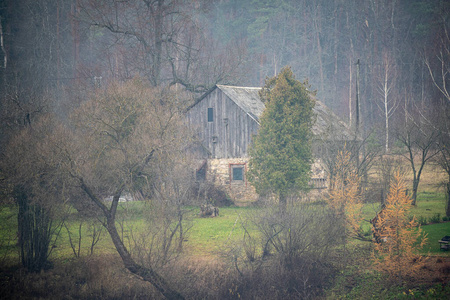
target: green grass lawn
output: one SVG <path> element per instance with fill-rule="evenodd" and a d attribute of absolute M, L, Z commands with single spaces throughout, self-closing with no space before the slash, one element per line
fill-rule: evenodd
<path fill-rule="evenodd" d="M 411 214 L 416 216 L 417 218 L 420 217 L 427 218 L 428 220 L 438 214 L 439 214 L 441 218 L 445 215 L 446 202 L 444 193 L 421 192 L 418 194 L 416 206 L 411 208 Z"/>
<path fill-rule="evenodd" d="M 191 226 L 187 233 L 184 246 L 187 253 L 200 256 L 205 256 L 214 255 L 223 250 L 227 244 L 232 244 L 243 235 L 243 229 L 241 225 L 241 221 L 246 218 L 247 214 L 257 209 L 254 208 L 230 207 L 220 208 L 220 216 L 213 218 L 205 218 L 199 217 L 199 208 L 193 208 Z M 117 219 L 117 228 L 120 234 L 122 234 L 122 220 L 126 218 L 125 226 L 123 226 L 123 236 L 129 235 L 131 231 L 136 232 L 144 230 L 146 225 L 144 219 L 145 208 L 143 203 L 133 202 L 134 203 L 121 204 Z M 53 254 L 58 257 L 65 257 L 73 255 L 68 236 L 67 229 L 63 228 L 55 249 Z M 100 240 L 95 247 L 95 253 L 114 253 L 115 249 L 106 230 L 103 228 Z M 91 245 L 92 233 L 92 222 L 84 221 L 82 227 L 82 254 L 87 254 Z M 69 229 L 73 233 L 73 238 L 76 242 L 79 236 L 78 232 L 79 220 L 70 220 L 67 224 Z"/>
<path fill-rule="evenodd" d="M 257 208 L 235 207 L 225 207 L 220 209 L 220 213 L 218 217 L 212 218 L 204 218 L 196 216 L 193 221 L 193 226 L 188 234 L 188 240 L 185 247 L 194 253 L 201 255 L 209 255 L 216 254 L 233 245 L 239 239 L 243 236 L 244 232 L 242 225 L 242 221 L 246 219 L 248 215 L 258 210 Z"/>
<path fill-rule="evenodd" d="M 17 237 L 17 210 L 14 206 L 10 205 L 5 205 L 0 207 L 0 260 L 8 259 L 6 258 L 10 257 L 14 257 L 18 258 Z"/>
<path fill-rule="evenodd" d="M 445 223 L 440 223 L 422 226 L 423 230 L 427 235 L 428 240 L 426 245 L 423 250 L 424 253 L 429 253 L 433 255 L 441 255 L 450 256 L 450 251 L 444 251 L 440 249 L 438 241 L 443 237 L 450 234 L 450 222 L 443 222 Z"/>
<path fill-rule="evenodd" d="M 243 236 L 244 230 L 241 224 L 249 215 L 261 209 L 258 208 L 229 207 L 220 209 L 220 217 L 212 218 L 200 218 L 198 208 L 193 208 L 192 225 L 185 240 L 185 248 L 187 255 L 202 256 L 215 255 L 238 241 Z M 16 208 L 12 206 L 4 206 L 0 211 L 0 238 L 0 258 L 6 255 L 17 258 L 18 254 L 16 240 L 17 225 Z M 130 203 L 121 203 L 117 219 L 119 232 L 123 232 L 120 224 L 124 224 L 123 231 L 124 236 L 133 231 L 145 230 L 145 213 L 148 208 L 143 202 L 134 202 Z M 445 215 L 445 195 L 437 193 L 424 192 L 419 194 L 416 206 L 411 209 L 411 214 L 420 217 L 429 219 L 439 214 L 441 218 Z M 450 255 L 450 251 L 445 252 L 440 250 L 437 241 L 446 235 L 450 235 L 450 222 L 423 226 L 424 230 L 428 235 L 428 243 L 423 252 L 435 255 Z M 69 241 L 67 230 L 63 228 L 53 250 L 52 257 L 64 258 L 74 256 Z M 91 244 L 93 226 L 91 220 L 84 220 L 82 226 L 81 255 L 88 255 Z M 102 229 L 101 237 L 94 249 L 94 253 L 115 253 L 114 247 L 106 230 Z M 374 217 L 379 208 L 379 204 L 365 204 L 363 213 L 365 221 L 363 225 L 365 231 L 370 232 L 371 224 L 367 221 Z M 79 220 L 73 211 L 66 224 L 72 233 L 73 242 L 77 245 L 78 239 Z M 126 219 L 125 223 L 120 222 Z"/>

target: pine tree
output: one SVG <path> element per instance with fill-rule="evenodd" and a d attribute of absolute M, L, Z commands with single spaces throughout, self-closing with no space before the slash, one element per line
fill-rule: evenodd
<path fill-rule="evenodd" d="M 311 148 L 312 126 L 315 119 L 313 109 L 315 102 L 307 88 L 307 82 L 302 83 L 296 79 L 289 67 L 284 67 L 278 76 L 267 79 L 264 87 L 260 93 L 261 98 L 265 102 L 266 107 L 260 119 L 260 128 L 258 133 L 254 138 L 252 146 L 250 150 L 249 179 L 258 193 L 262 194 L 272 193 L 278 198 L 281 210 L 285 209 L 287 196 L 291 193 L 300 190 L 307 190 L 310 177 L 310 172 L 312 160 Z"/>

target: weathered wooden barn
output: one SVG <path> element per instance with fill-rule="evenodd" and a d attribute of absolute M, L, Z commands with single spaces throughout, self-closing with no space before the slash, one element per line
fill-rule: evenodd
<path fill-rule="evenodd" d="M 259 96 L 260 87 L 242 87 L 217 85 L 213 90 L 203 96 L 187 110 L 186 115 L 189 126 L 197 132 L 200 144 L 196 152 L 199 162 L 196 174 L 198 180 L 206 180 L 223 187 L 236 204 L 245 204 L 256 200 L 257 196 L 252 186 L 247 182 L 246 175 L 247 166 L 249 158 L 248 151 L 252 140 L 252 136 L 257 134 L 259 127 L 259 119 L 265 107 Z M 315 111 L 317 118 L 312 130 L 316 137 L 328 136 L 333 139 L 346 140 L 352 140 L 353 136 L 348 127 L 329 109 L 321 101 L 316 101 Z M 317 158 L 312 168 L 313 173 L 312 180 L 316 188 L 326 188 L 326 171 Z"/>

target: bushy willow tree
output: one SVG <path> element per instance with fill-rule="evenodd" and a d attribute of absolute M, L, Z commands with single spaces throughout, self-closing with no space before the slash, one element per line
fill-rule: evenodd
<path fill-rule="evenodd" d="M 153 265 L 144 266 L 127 246 L 126 241 L 119 231 L 117 218 L 120 198 L 126 193 L 138 196 L 148 197 L 157 191 L 161 194 L 156 200 L 182 204 L 183 197 L 177 190 L 184 180 L 186 186 L 189 178 L 183 178 L 180 170 L 175 175 L 168 171 L 159 171 L 158 167 L 167 162 L 167 167 L 176 166 L 190 168 L 188 156 L 183 156 L 191 134 L 185 130 L 180 107 L 185 107 L 178 95 L 167 90 L 156 88 L 148 88 L 148 83 L 139 77 L 126 83 L 112 83 L 105 90 L 99 89 L 86 101 L 73 111 L 67 121 L 63 122 L 54 117 L 50 123 L 44 119 L 26 131 L 34 131 L 32 135 L 25 133 L 17 138 L 17 143 L 8 154 L 8 161 L 14 162 L 9 167 L 12 179 L 27 185 L 26 194 L 15 196 L 28 201 L 33 205 L 23 206 L 33 214 L 34 219 L 28 218 L 23 221 L 36 223 L 39 227 L 30 227 L 44 230 L 50 227 L 52 209 L 66 197 L 73 202 L 76 207 L 87 207 L 97 212 L 101 223 L 107 230 L 112 241 L 126 268 L 132 273 L 149 282 L 167 299 L 183 299 L 182 295 L 174 289 Z M 44 243 L 41 257 L 47 258 L 49 239 L 40 238 L 39 242 Z M 179 225 L 171 231 L 172 237 L 183 234 Z M 182 225 L 181 212 L 177 211 L 177 222 Z M 105 200 L 112 195 L 112 201 Z M 29 234 L 22 237 L 30 239 Z"/>
<path fill-rule="evenodd" d="M 181 165 L 183 157 L 179 154 L 184 153 L 188 140 L 180 109 L 183 104 L 175 94 L 167 90 L 147 87 L 148 83 L 140 78 L 136 78 L 124 84 L 112 84 L 104 91 L 100 91 L 90 100 L 84 103 L 71 116 L 71 127 L 66 129 L 67 135 L 62 136 L 60 145 L 66 149 L 67 156 L 64 162 L 71 179 L 71 185 L 79 191 L 83 191 L 89 200 L 97 206 L 105 218 L 103 224 L 108 232 L 114 245 L 126 268 L 134 274 L 149 282 L 167 299 L 183 299 L 182 295 L 172 288 L 168 282 L 155 270 L 153 265 L 144 266 L 136 261 L 117 229 L 116 220 L 120 197 L 127 192 L 136 195 L 149 195 L 156 189 L 162 190 L 159 185 L 165 185 L 160 178 L 171 174 L 157 171 L 157 162 L 164 159 L 175 160 Z M 111 194 L 113 201 L 106 203 L 103 199 Z M 169 180 L 166 180 L 165 191 L 170 190 Z M 166 198 L 174 198 L 173 194 L 168 193 Z M 173 229 L 173 235 L 180 231 Z"/>
<path fill-rule="evenodd" d="M 46 115 L 37 122 L 18 132 L 7 146 L 0 163 L 0 168 L 5 177 L 2 187 L 17 204 L 18 208 L 17 223 L 18 227 L 17 234 L 21 263 L 28 271 L 38 272 L 51 266 L 49 258 L 61 228 L 64 215 L 63 203 L 66 198 L 65 186 L 62 182 L 62 177 L 60 159 L 61 154 L 60 149 L 53 147 L 49 140 L 54 133 L 54 119 Z"/>
<path fill-rule="evenodd" d="M 288 66 L 281 70 L 278 76 L 267 79 L 265 85 L 260 93 L 261 98 L 265 103 L 266 107 L 260 119 L 260 128 L 258 133 L 254 138 L 252 146 L 250 150 L 249 179 L 259 194 L 274 194 L 278 199 L 281 211 L 285 209 L 287 196 L 296 191 L 308 189 L 312 159 L 311 147 L 312 127 L 315 120 L 313 110 L 315 101 L 308 89 L 307 81 L 303 83 L 297 80 Z"/>

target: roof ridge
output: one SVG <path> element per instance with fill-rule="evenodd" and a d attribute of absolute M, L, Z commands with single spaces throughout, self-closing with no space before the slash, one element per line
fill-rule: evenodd
<path fill-rule="evenodd" d="M 233 88 L 251 89 L 263 89 L 260 87 L 249 87 L 237 86 L 225 85 L 221 85 L 217 84 L 216 86 L 218 87 Z"/>

